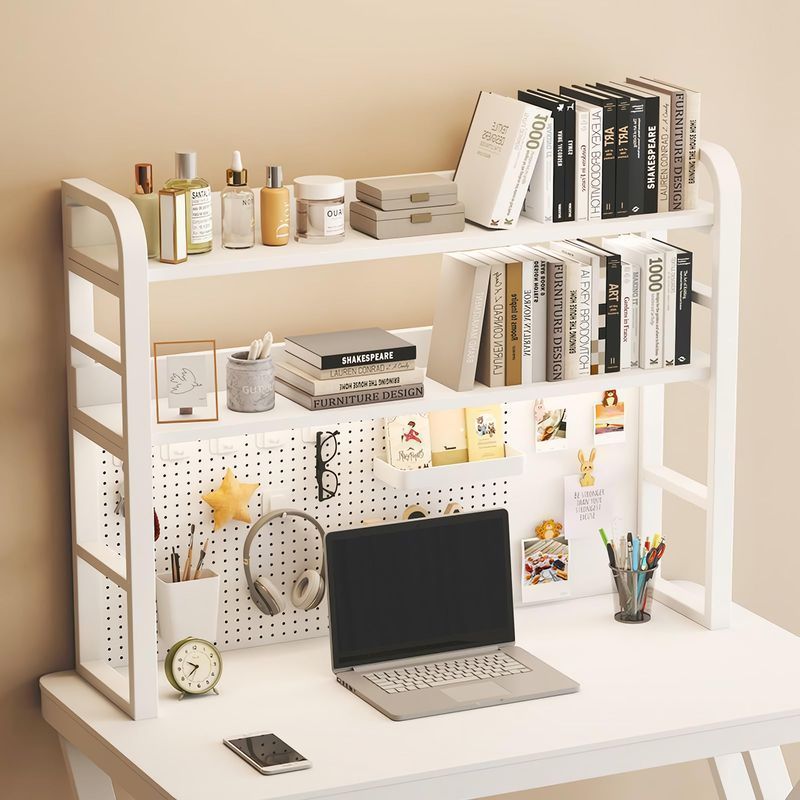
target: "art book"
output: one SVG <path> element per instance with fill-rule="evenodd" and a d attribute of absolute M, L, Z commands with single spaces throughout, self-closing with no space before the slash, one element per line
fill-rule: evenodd
<path fill-rule="evenodd" d="M 397 469 L 404 470 L 418 469 L 431 467 L 432 463 L 429 417 L 425 413 L 386 418 L 384 423 L 385 429 L 387 457 L 388 463 Z"/>

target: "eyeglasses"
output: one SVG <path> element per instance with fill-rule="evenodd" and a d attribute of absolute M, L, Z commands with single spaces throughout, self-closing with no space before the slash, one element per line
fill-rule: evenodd
<path fill-rule="evenodd" d="M 338 431 L 330 432 L 317 431 L 316 436 L 316 479 L 318 490 L 318 501 L 323 502 L 335 497 L 339 487 L 339 475 L 326 465 L 338 454 Z"/>

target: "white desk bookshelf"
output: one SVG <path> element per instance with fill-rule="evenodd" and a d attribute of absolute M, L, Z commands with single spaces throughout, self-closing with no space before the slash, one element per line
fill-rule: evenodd
<path fill-rule="evenodd" d="M 175 797 L 171 776 L 150 765 L 148 747 L 165 747 L 162 731 L 185 731 L 189 739 L 209 733 L 198 723 L 207 707 L 236 729 L 246 697 L 272 698 L 254 663 L 290 688 L 305 675 L 308 692 L 334 721 L 340 708 L 355 738 L 380 730 L 384 747 L 411 746 L 404 738 L 423 728 L 439 743 L 448 729 L 472 730 L 480 742 L 479 720 L 541 715 L 556 702 L 572 722 L 556 749 L 531 751 L 519 726 L 517 739 L 500 737 L 495 761 L 475 751 L 462 764 L 446 743 L 429 749 L 439 766 L 416 764 L 413 776 L 394 776 L 399 784 L 413 781 L 427 798 L 437 786 L 447 787 L 446 797 L 471 797 L 553 782 L 553 769 L 562 764 L 569 779 L 713 755 L 723 786 L 736 791 L 747 783 L 741 756 L 722 756 L 752 749 L 765 783 L 784 787 L 785 768 L 776 745 L 800 738 L 800 702 L 792 685 L 776 681 L 751 702 L 738 697 L 761 666 L 800 656 L 798 640 L 731 604 L 741 197 L 737 170 L 726 150 L 704 142 L 700 154 L 715 198 L 694 210 L 599 221 L 543 225 L 524 219 L 509 231 L 489 231 L 468 224 L 462 233 L 380 241 L 348 229 L 345 242 L 320 246 L 295 245 L 230 252 L 220 248 L 176 266 L 147 260 L 142 224 L 130 200 L 85 178 L 63 181 L 64 260 L 68 301 L 68 356 L 72 365 L 107 374 L 78 393 L 74 368 L 69 377 L 76 627 L 76 673 L 42 679 L 45 714 L 67 741 L 65 753 L 82 770 L 77 740 L 93 751 L 86 728 L 123 764 L 121 790 L 137 797 Z M 609 598 L 575 599 L 540 610 L 524 610 L 520 619 L 560 620 L 563 657 L 533 644 L 534 652 L 585 683 L 577 696 L 392 727 L 335 686 L 321 658 L 325 641 L 273 645 L 226 653 L 227 696 L 177 707 L 159 686 L 155 617 L 153 544 L 149 536 L 134 535 L 150 529 L 153 511 L 151 457 L 153 447 L 246 434 L 259 434 L 380 418 L 410 410 L 430 410 L 599 392 L 608 387 L 605 376 L 493 390 L 480 385 L 460 394 L 426 378 L 424 399 L 312 413 L 281 396 L 272 412 L 244 416 L 228 411 L 221 394 L 219 422 L 155 425 L 149 330 L 150 284 L 380 259 L 633 232 L 667 237 L 671 231 L 690 229 L 708 233 L 713 245 L 710 286 L 694 281 L 692 300 L 710 311 L 710 352 L 694 352 L 691 365 L 655 370 L 630 370 L 614 376 L 613 385 L 638 394 L 638 517 L 641 530 L 660 530 L 665 490 L 705 511 L 705 578 L 702 590 L 658 579 L 656 623 L 636 631 L 611 623 Z M 594 640 L 603 654 L 616 642 L 636 653 L 663 654 L 669 707 L 638 728 L 627 718 L 608 737 L 590 738 L 609 724 L 609 707 L 587 727 L 599 705 L 585 677 L 587 643 Z M 708 469 L 702 484 L 664 465 L 664 385 L 684 381 L 700 382 L 708 386 Z M 99 447 L 124 466 L 125 524 L 123 552 L 114 552 L 97 539 L 93 517 L 81 510 L 97 488 L 87 480 L 83 453 L 87 445 Z M 281 782 L 262 783 L 235 764 L 234 797 L 325 797 L 339 791 L 348 797 L 403 798 L 402 789 L 363 790 L 318 767 L 291 784 L 300 788 L 280 794 Z M 98 611 L 80 590 L 98 576 L 114 583 L 126 595 L 127 669 L 122 673 L 106 664 L 103 636 L 94 629 Z M 752 658 L 751 667 L 721 681 L 727 693 L 693 708 L 681 701 L 681 684 L 711 693 L 731 663 L 721 659 L 715 676 L 708 665 L 727 651 L 725 642 Z M 119 346 L 94 331 L 94 295 L 99 289 L 116 298 L 120 313 Z M 647 736 L 670 744 L 648 760 L 633 739 Z M 416 343 L 424 366 L 430 329 L 401 331 Z M 281 711 L 281 731 L 303 751 L 296 722 Z M 328 759 L 341 744 L 329 730 L 330 751 L 311 742 L 309 757 Z M 383 759 L 374 775 L 373 787 L 393 784 Z M 304 654 L 313 659 L 309 670 L 279 671 Z M 205 771 L 229 754 L 209 749 Z M 121 738 L 117 734 L 127 716 L 140 721 Z M 686 652 L 698 655 L 696 668 L 684 664 Z M 201 780 L 192 796 L 211 796 Z M 543 777 L 529 779 L 531 760 Z M 226 729 L 213 739 L 241 731 Z M 610 754 L 602 763 L 598 748 Z"/>

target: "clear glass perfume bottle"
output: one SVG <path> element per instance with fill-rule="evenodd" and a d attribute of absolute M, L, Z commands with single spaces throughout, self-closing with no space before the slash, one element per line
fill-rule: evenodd
<path fill-rule="evenodd" d="M 175 157 L 176 177 L 166 182 L 164 189 L 187 189 L 187 250 L 190 255 L 209 252 L 213 245 L 213 231 L 211 189 L 210 183 L 197 175 L 197 152 L 176 152 Z"/>
<path fill-rule="evenodd" d="M 135 193 L 129 196 L 139 212 L 142 221 L 146 238 L 148 258 L 157 257 L 159 252 L 159 205 L 158 194 L 153 191 L 152 167 L 151 163 L 136 163 L 135 168 Z"/>
<path fill-rule="evenodd" d="M 231 167 L 226 172 L 227 187 L 221 194 L 222 222 L 222 246 L 229 249 L 241 249 L 253 247 L 255 243 L 255 220 L 254 193 L 247 186 L 247 170 L 243 168 L 240 152 L 234 150 Z"/>

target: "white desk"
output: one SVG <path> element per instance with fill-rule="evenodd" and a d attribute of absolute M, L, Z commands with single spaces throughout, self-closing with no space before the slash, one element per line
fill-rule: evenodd
<path fill-rule="evenodd" d="M 582 684 L 577 694 L 404 722 L 392 722 L 337 684 L 329 669 L 328 639 L 322 638 L 225 653 L 221 695 L 180 700 L 162 678 L 160 718 L 134 722 L 71 671 L 41 678 L 43 716 L 60 734 L 80 800 L 106 800 L 114 797 L 141 800 L 294 800 L 335 797 L 339 800 L 442 800 L 472 798 L 709 757 L 723 797 L 754 798 L 741 753 L 749 752 L 765 800 L 783 800 L 791 787 L 778 745 L 800 741 L 800 639 L 737 606 L 730 629 L 712 633 L 658 604 L 649 625 L 626 626 L 613 621 L 611 596 L 517 610 L 517 642 Z M 314 762 L 311 770 L 263 777 L 220 743 L 225 736 L 273 730 Z"/>

